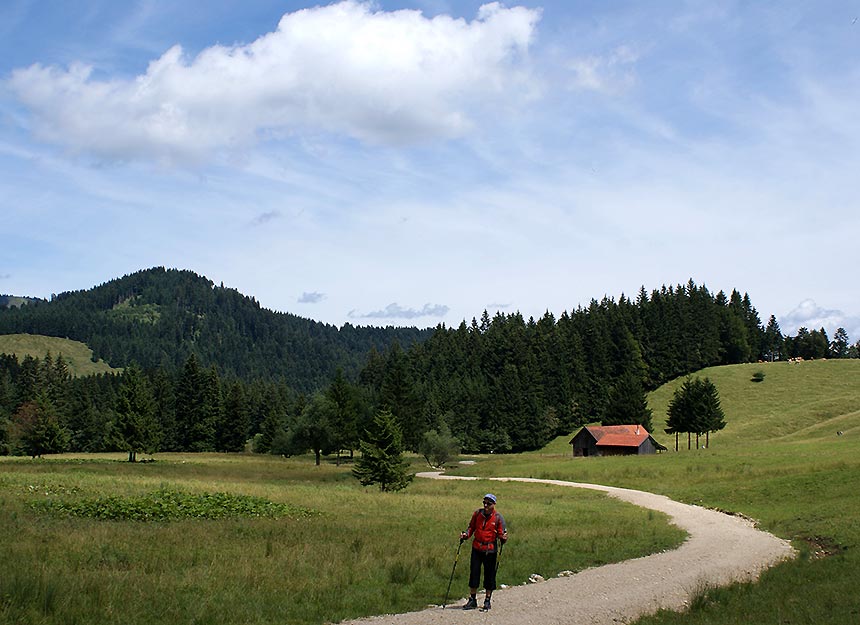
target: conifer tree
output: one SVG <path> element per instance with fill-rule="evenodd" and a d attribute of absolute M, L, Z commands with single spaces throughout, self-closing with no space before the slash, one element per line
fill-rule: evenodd
<path fill-rule="evenodd" d="M 839 327 L 835 332 L 829 347 L 829 357 L 834 358 L 844 358 L 848 357 L 849 349 L 849 338 L 845 328 Z"/>
<path fill-rule="evenodd" d="M 342 368 L 338 367 L 334 379 L 328 388 L 326 395 L 332 406 L 332 413 L 330 417 L 330 423 L 333 442 L 337 456 L 337 464 L 340 464 L 340 450 L 349 450 L 351 456 L 358 443 L 358 424 L 359 403 L 356 389 L 345 380 Z"/>
<path fill-rule="evenodd" d="M 141 452 L 154 453 L 158 448 L 160 436 L 155 410 L 155 403 L 147 380 L 138 366 L 133 364 L 125 369 L 117 400 L 115 425 L 114 430 L 117 445 L 124 451 L 128 452 L 128 462 L 135 462 L 137 453 Z"/>
<path fill-rule="evenodd" d="M 256 445 L 254 451 L 260 453 L 271 453 L 273 450 L 273 442 L 286 432 L 286 420 L 281 408 L 277 402 L 270 401 L 261 408 L 266 412 L 260 427 L 259 435 L 256 440 Z"/>
<path fill-rule="evenodd" d="M 196 355 L 192 353 L 186 361 L 183 370 L 176 387 L 175 414 L 177 425 L 179 447 L 183 451 L 204 451 L 210 449 L 212 434 L 211 423 L 207 421 L 206 398 L 206 379 L 200 368 Z"/>
<path fill-rule="evenodd" d="M 406 448 L 416 449 L 425 428 L 421 425 L 421 403 L 414 382 L 408 357 L 396 342 L 391 349 L 386 362 L 385 372 L 380 392 L 380 406 L 393 414 L 399 425 Z"/>
<path fill-rule="evenodd" d="M 778 323 L 775 316 L 771 315 L 765 330 L 763 341 L 763 346 L 764 358 L 769 361 L 780 360 L 784 349 L 784 340 Z"/>
<path fill-rule="evenodd" d="M 13 416 L 12 421 L 13 439 L 17 439 L 17 443 L 22 451 L 34 458 L 39 457 L 46 453 L 61 453 L 67 449 L 69 438 L 68 434 L 60 425 L 57 414 L 46 393 L 40 392 L 34 400 L 23 403 Z"/>
<path fill-rule="evenodd" d="M 371 425 L 360 442 L 361 455 L 356 462 L 353 473 L 362 485 L 379 484 L 381 491 L 397 491 L 406 487 L 414 476 L 408 472 L 408 464 L 403 457 L 402 434 L 392 413 L 386 409 L 378 412 Z"/>
<path fill-rule="evenodd" d="M 652 411 L 648 407 L 646 394 L 638 377 L 631 371 L 616 380 L 610 395 L 609 401 L 602 421 L 602 425 L 641 425 L 647 432 L 652 432 Z"/>
<path fill-rule="evenodd" d="M 245 395 L 242 384 L 235 380 L 229 387 L 224 404 L 224 409 L 216 433 L 217 444 L 216 448 L 218 451 L 237 452 L 244 450 L 248 435 L 249 421 Z"/>
<path fill-rule="evenodd" d="M 692 446 L 689 438 L 692 433 L 696 433 L 698 449 L 699 435 L 706 434 L 706 447 L 709 442 L 709 434 L 723 429 L 726 425 L 724 413 L 720 404 L 719 396 L 716 387 L 708 378 L 688 377 L 676 391 L 669 403 L 667 412 L 668 416 L 666 434 L 676 434 L 676 451 L 678 433 L 688 433 L 688 449 Z"/>

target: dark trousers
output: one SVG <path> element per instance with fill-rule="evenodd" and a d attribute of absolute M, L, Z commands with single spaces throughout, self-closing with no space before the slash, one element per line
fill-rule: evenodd
<path fill-rule="evenodd" d="M 484 552 L 473 548 L 471 555 L 469 585 L 470 588 L 479 588 L 482 565 L 484 569 L 484 589 L 489 592 L 496 590 L 496 570 L 497 554 L 495 551 L 491 552 Z"/>

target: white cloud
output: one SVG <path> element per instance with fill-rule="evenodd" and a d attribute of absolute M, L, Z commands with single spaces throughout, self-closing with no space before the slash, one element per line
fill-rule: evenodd
<path fill-rule="evenodd" d="M 842 327 L 848 332 L 850 338 L 855 341 L 860 339 L 860 318 L 847 315 L 839 310 L 825 309 L 817 305 L 813 299 L 807 299 L 799 303 L 797 307 L 779 320 L 781 331 L 787 335 L 795 335 L 800 327 L 805 327 L 809 330 L 817 330 L 823 327 L 831 339 L 837 328 Z"/>
<path fill-rule="evenodd" d="M 385 309 L 362 314 L 358 313 L 354 310 L 349 313 L 350 318 L 368 319 L 372 318 L 385 319 L 411 319 L 428 316 L 433 317 L 445 317 L 450 310 L 448 306 L 437 304 L 425 304 L 422 309 L 418 310 L 413 308 L 404 308 L 396 303 L 390 303 Z"/>
<path fill-rule="evenodd" d="M 316 292 L 304 292 L 297 300 L 298 303 L 306 303 L 315 304 L 323 301 L 326 297 L 324 293 Z"/>
<path fill-rule="evenodd" d="M 607 55 L 601 56 L 594 55 L 572 59 L 567 66 L 573 75 L 571 84 L 573 88 L 613 94 L 621 92 L 629 88 L 635 83 L 636 79 L 633 67 L 640 55 L 628 46 L 620 46 Z"/>
<path fill-rule="evenodd" d="M 97 79 L 93 67 L 75 63 L 66 69 L 36 65 L 14 71 L 7 85 L 33 115 L 35 132 L 43 140 L 105 160 L 154 159 L 165 163 L 204 159 L 214 151 L 244 146 L 266 137 L 305 131 L 342 134 L 368 143 L 395 144 L 464 135 L 475 121 L 472 107 L 511 97 L 527 78 L 524 60 L 541 12 L 521 7 L 505 8 L 495 2 L 482 6 L 472 22 L 444 15 L 428 18 L 416 10 L 378 11 L 368 2 L 350 0 L 284 14 L 275 32 L 267 33 L 248 45 L 212 46 L 190 60 L 178 44 L 150 63 L 145 73 L 133 79 Z"/>

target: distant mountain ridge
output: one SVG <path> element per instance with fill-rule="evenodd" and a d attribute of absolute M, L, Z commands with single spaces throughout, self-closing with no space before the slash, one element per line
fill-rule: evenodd
<path fill-rule="evenodd" d="M 298 391 L 311 391 L 328 383 L 339 366 L 349 378 L 357 375 L 371 350 L 385 351 L 395 342 L 406 348 L 429 337 L 433 329 L 358 327 L 347 324 L 340 328 L 294 315 L 263 309 L 256 300 L 190 271 L 155 267 L 114 279 L 91 289 L 61 293 L 48 301 L 31 298 L 12 298 L 0 304 L 0 334 L 37 334 L 70 339 L 86 343 L 95 355 L 115 367 L 124 367 L 134 361 L 144 367 L 179 368 L 193 352 L 204 366 L 216 366 L 222 375 L 248 380 L 259 379 L 282 380 Z M 29 305 L 21 306 L 18 300 L 26 300 Z"/>

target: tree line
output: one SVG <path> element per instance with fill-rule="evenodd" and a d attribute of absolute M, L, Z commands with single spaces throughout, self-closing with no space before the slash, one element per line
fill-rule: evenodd
<path fill-rule="evenodd" d="M 337 448 L 351 450 L 358 447 L 358 432 L 371 421 L 370 406 L 357 385 L 348 383 L 340 369 L 326 389 L 307 396 L 282 383 L 260 380 L 248 383 L 238 378 L 223 378 L 215 366 L 203 367 L 193 353 L 177 373 L 162 369 L 144 369 L 134 363 L 121 372 L 73 378 L 61 355 L 37 358 L 27 355 L 19 362 L 16 356 L 1 354 L 0 359 L 0 453 L 24 453 L 35 456 L 65 451 L 94 452 L 125 450 L 133 461 L 137 454 L 164 451 L 243 451 L 250 447 L 253 451 L 289 454 L 312 449 L 319 455 Z"/>
<path fill-rule="evenodd" d="M 776 359 L 857 356 L 842 328 L 829 340 L 824 330 L 799 332 L 795 337 L 783 336 L 773 315 L 764 327 L 747 295 L 714 293 L 691 282 L 638 294 L 637 299 L 606 297 L 570 312 L 525 320 L 520 313 L 488 315 L 451 329 L 439 324 L 428 338 L 402 347 L 395 336 L 382 351 L 371 345 L 356 373 L 335 365 L 333 374 L 309 392 L 290 383 L 288 376 L 243 377 L 214 363 L 206 363 L 192 350 L 179 367 L 130 363 L 122 373 L 73 378 L 61 356 L 41 358 L 0 355 L 0 453 L 125 450 L 133 460 L 138 453 L 161 451 L 254 451 L 287 455 L 312 450 L 318 462 L 327 453 L 353 455 L 381 412 L 390 414 L 404 448 L 442 459 L 455 447 L 468 452 L 503 452 L 536 449 L 588 422 L 639 424 L 654 433 L 654 419 L 647 406 L 646 393 L 665 382 L 713 365 Z"/>
<path fill-rule="evenodd" d="M 403 351 L 395 345 L 385 354 L 372 353 L 358 380 L 376 404 L 390 410 L 400 420 L 406 448 L 417 449 L 425 433 L 448 429 L 468 452 L 515 452 L 540 448 L 557 435 L 567 434 L 585 423 L 640 424 L 654 433 L 653 416 L 647 406 L 646 393 L 668 381 L 710 366 L 792 358 L 857 357 L 857 345 L 849 346 L 847 334 L 841 327 L 830 342 L 824 329 L 809 331 L 802 328 L 795 337 L 783 335 L 773 315 L 765 326 L 747 294 L 712 292 L 691 280 L 686 284 L 639 292 L 635 300 L 622 295 L 617 299 L 607 297 L 556 317 L 549 311 L 538 320 L 501 312 L 452 327 L 440 325 L 428 340 Z M 709 429 L 692 429 L 705 434 Z"/>

